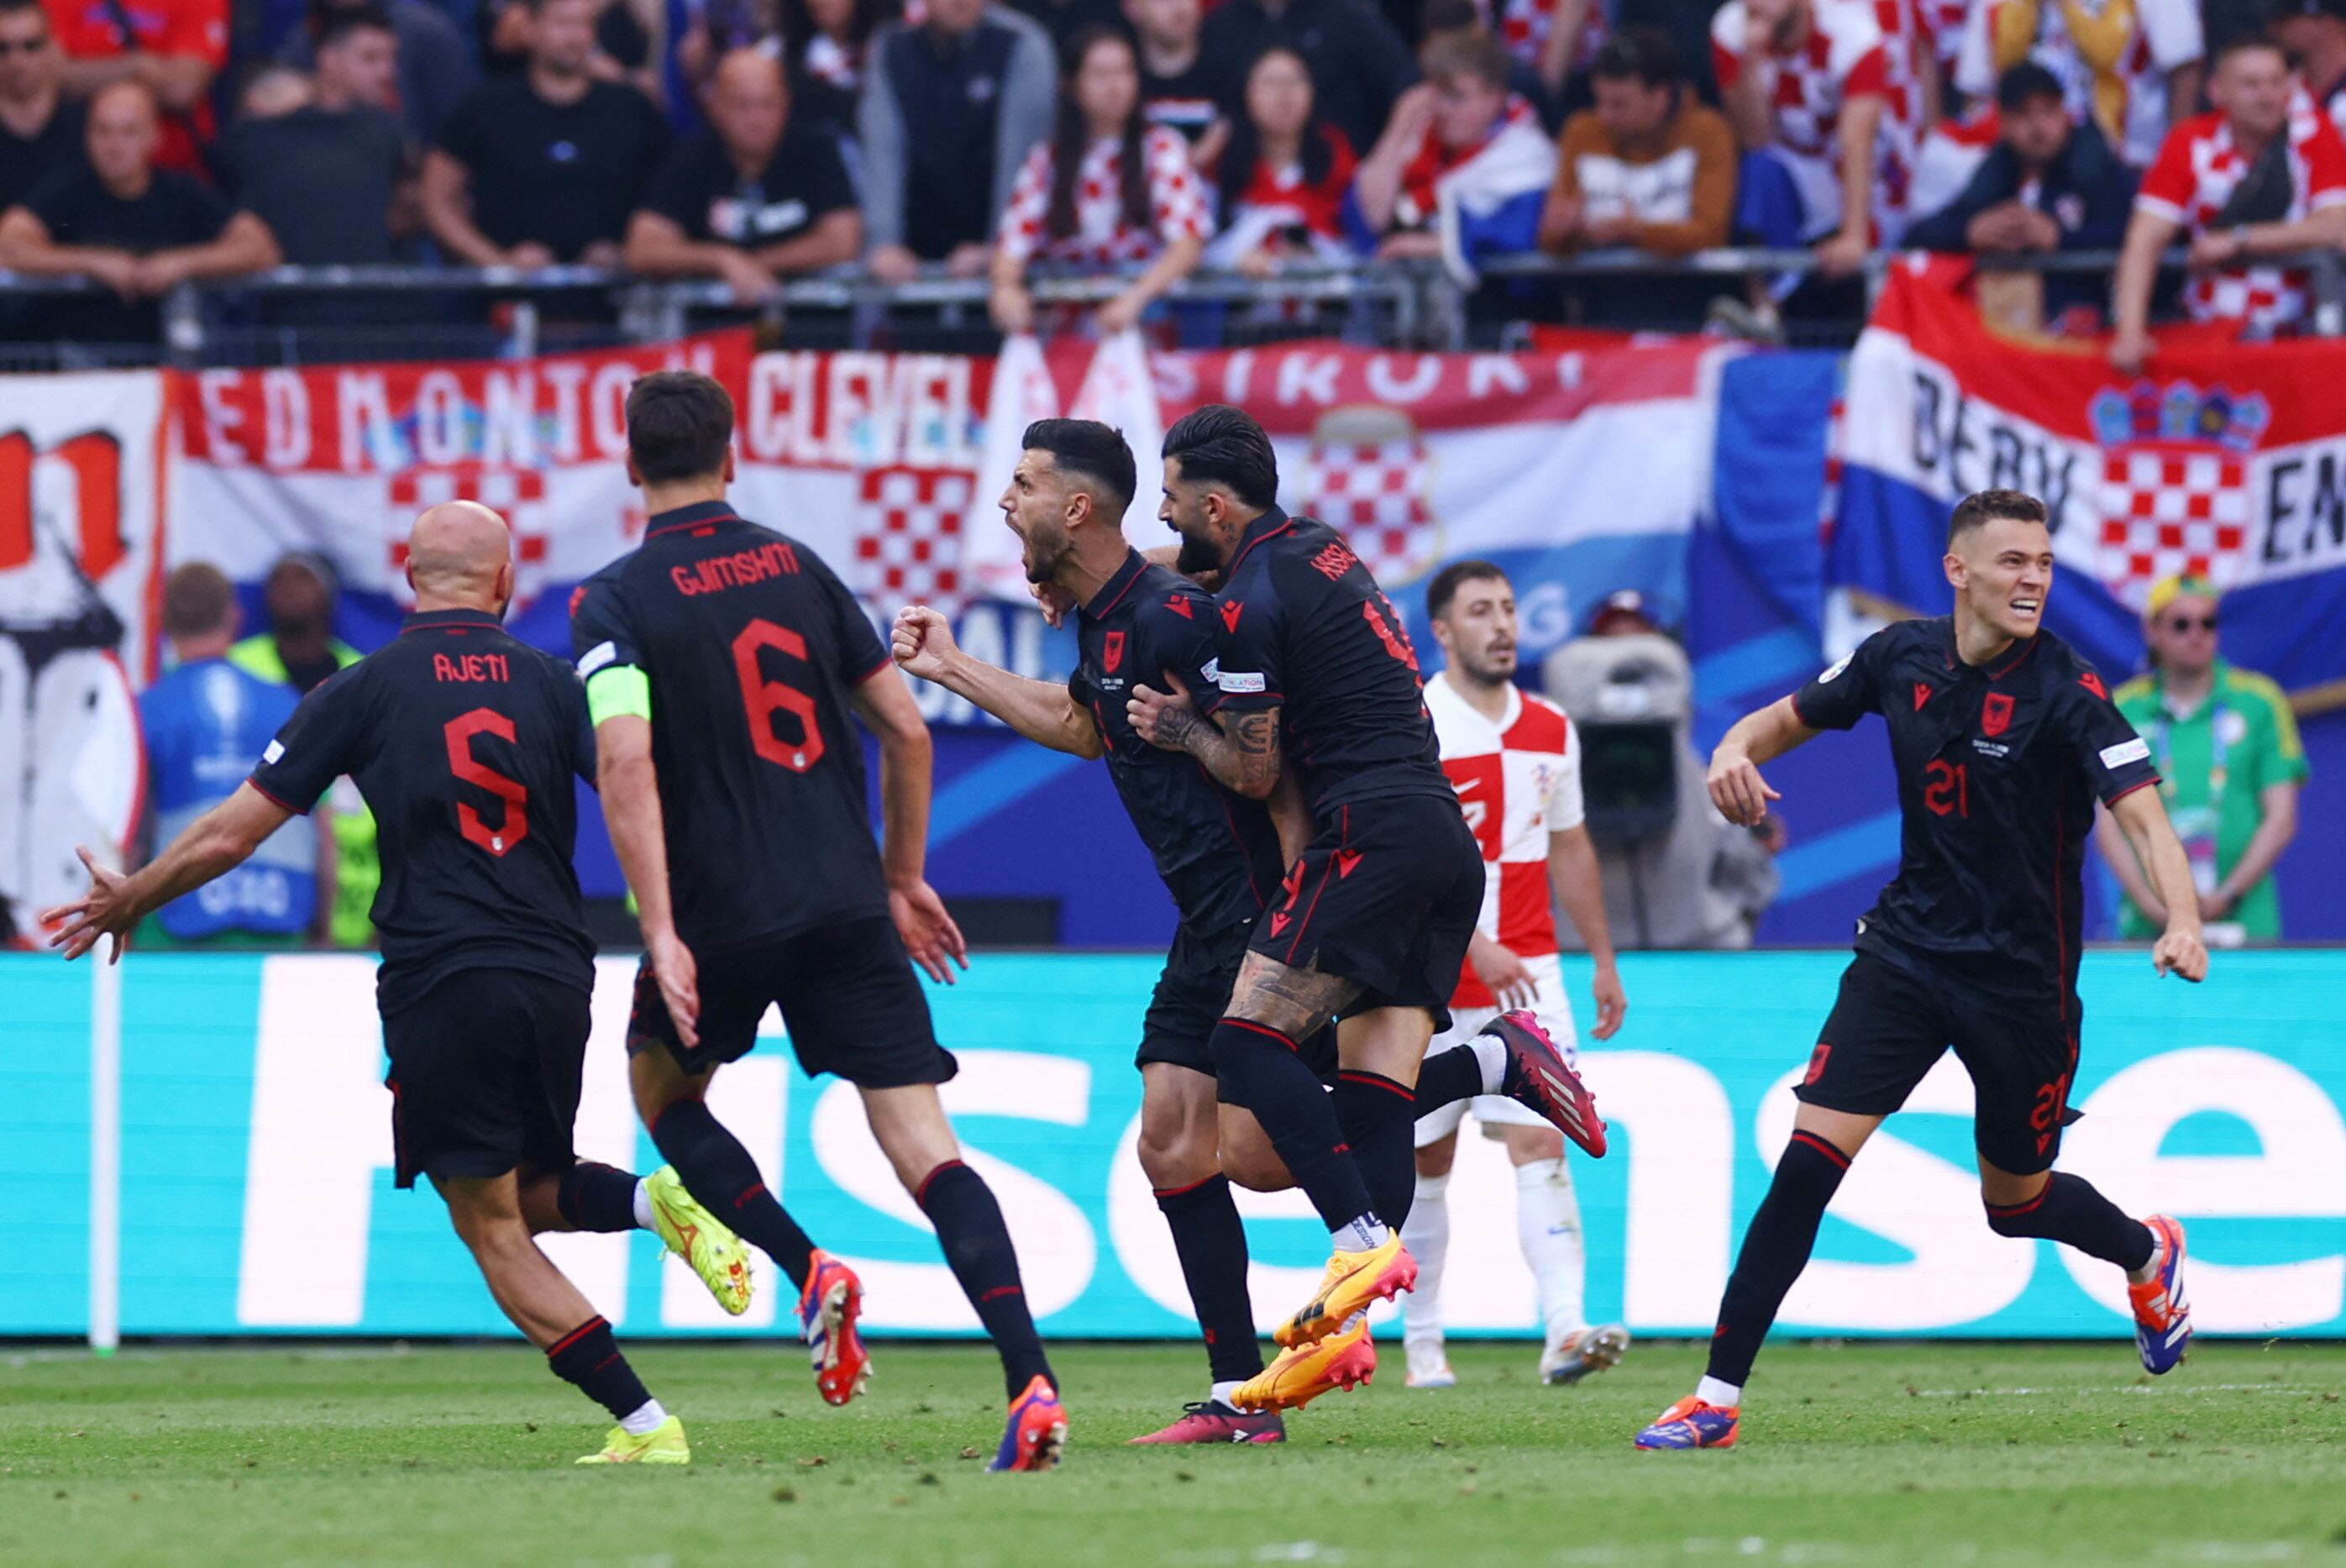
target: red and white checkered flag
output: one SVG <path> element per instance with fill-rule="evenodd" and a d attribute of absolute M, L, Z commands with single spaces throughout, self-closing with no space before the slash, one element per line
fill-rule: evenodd
<path fill-rule="evenodd" d="M 2098 543 L 2099 575 L 2116 597 L 2139 611 L 2155 582 L 2172 575 L 2197 575 L 2222 588 L 2237 579 L 2247 544 L 2249 506 L 2246 457 L 2227 451 L 2159 445 L 2132 445 L 2107 450 L 2104 458 L 2102 528 Z"/>
<path fill-rule="evenodd" d="M 1423 439 L 1413 434 L 1381 442 L 1357 443 L 1314 440 L 1307 464 L 1308 512 L 1337 529 L 1382 584 L 1411 581 L 1431 567 L 1439 550 L 1438 525 L 1427 497 L 1431 466 Z"/>
<path fill-rule="evenodd" d="M 965 604 L 969 592 L 962 571 L 964 522 L 974 484 L 967 471 L 888 466 L 865 470 L 861 477 L 857 537 L 851 586 L 860 596 L 890 611 L 904 604 L 922 601 L 952 616 Z"/>
<path fill-rule="evenodd" d="M 403 603 L 413 597 L 403 576 L 408 556 L 407 535 L 417 514 L 432 506 L 465 499 L 486 506 L 505 518 L 515 540 L 517 609 L 541 587 L 548 545 L 544 473 L 534 469 L 490 468 L 473 463 L 442 468 L 413 468 L 391 474 L 387 482 L 390 580 L 393 595 Z"/>

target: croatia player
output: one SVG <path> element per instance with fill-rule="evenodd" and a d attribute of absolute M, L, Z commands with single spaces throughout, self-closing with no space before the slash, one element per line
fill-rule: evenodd
<path fill-rule="evenodd" d="M 1452 1025 L 1431 1051 L 1470 1043 L 1504 1009 L 1525 1008 L 1571 1062 L 1576 1031 L 1558 962 L 1553 903 L 1560 901 L 1594 959 L 1595 1039 L 1612 1038 L 1627 1008 L 1604 907 L 1597 856 L 1583 820 L 1578 738 L 1560 708 L 1515 687 L 1517 618 L 1515 594 L 1502 569 L 1488 561 L 1464 560 L 1445 566 L 1428 585 L 1427 609 L 1446 664 L 1423 687 L 1446 771 L 1484 858 L 1485 879 L 1479 922 L 1451 1002 Z M 1455 1383 L 1443 1351 L 1440 1290 L 1449 1237 L 1446 1194 L 1463 1115 L 1470 1110 L 1488 1135 L 1502 1139 L 1516 1173 L 1518 1239 L 1536 1285 L 1545 1335 L 1539 1372 L 1547 1384 L 1568 1384 L 1617 1363 L 1630 1339 L 1622 1324 L 1590 1327 L 1584 1314 L 1585 1250 L 1579 1209 L 1559 1130 L 1513 1097 L 1488 1095 L 1436 1108 L 1416 1122 L 1417 1197 L 1401 1234 L 1421 1273 L 1403 1307 L 1409 1386 L 1433 1389 Z"/>

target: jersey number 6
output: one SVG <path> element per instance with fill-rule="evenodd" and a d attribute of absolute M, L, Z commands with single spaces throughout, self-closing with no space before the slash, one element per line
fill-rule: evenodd
<path fill-rule="evenodd" d="M 805 772 L 822 758 L 825 748 L 813 697 L 784 682 L 766 679 L 759 666 L 760 650 L 771 647 L 801 662 L 808 660 L 806 643 L 798 634 L 763 618 L 751 619 L 729 645 L 745 708 L 751 744 L 758 755 L 795 772 Z M 776 735 L 772 716 L 779 709 L 796 717 L 801 738 L 787 743 Z"/>
<path fill-rule="evenodd" d="M 479 787 L 502 799 L 505 805 L 501 825 L 492 830 L 471 805 L 458 801 L 455 810 L 462 837 L 500 858 L 527 837 L 525 812 L 527 786 L 479 762 L 470 752 L 473 737 L 484 732 L 511 743 L 516 738 L 512 719 L 487 708 L 478 708 L 450 720 L 443 728 L 451 771 L 458 780 Z"/>

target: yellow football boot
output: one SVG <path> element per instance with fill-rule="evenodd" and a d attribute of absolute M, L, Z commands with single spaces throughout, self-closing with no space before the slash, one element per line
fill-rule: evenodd
<path fill-rule="evenodd" d="M 750 1304 L 752 1288 L 747 1245 L 693 1197 L 672 1166 L 664 1166 L 645 1178 L 656 1231 L 667 1247 L 688 1262 L 720 1306 L 729 1315 L 740 1316 Z"/>
<path fill-rule="evenodd" d="M 1398 1231 L 1391 1231 L 1384 1244 L 1365 1251 L 1335 1251 L 1312 1300 L 1273 1332 L 1276 1343 L 1290 1349 L 1311 1344 L 1333 1333 L 1376 1301 L 1388 1299 L 1413 1288 L 1418 1272 L 1416 1261 L 1403 1249 Z"/>
<path fill-rule="evenodd" d="M 1298 1409 L 1325 1392 L 1371 1382 L 1378 1359 L 1364 1313 L 1356 1315 L 1351 1326 L 1311 1344 L 1282 1351 L 1263 1372 L 1240 1386 L 1231 1397 L 1230 1403 L 1241 1411 L 1278 1411 Z"/>
<path fill-rule="evenodd" d="M 607 1434 L 602 1451 L 576 1460 L 580 1466 L 634 1463 L 678 1466 L 689 1464 L 691 1456 L 681 1420 L 669 1414 L 658 1427 L 641 1436 L 630 1434 L 622 1426 L 614 1426 Z"/>

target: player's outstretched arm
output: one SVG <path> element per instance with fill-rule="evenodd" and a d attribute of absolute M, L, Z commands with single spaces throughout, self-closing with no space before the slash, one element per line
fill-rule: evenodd
<path fill-rule="evenodd" d="M 2137 788 L 2109 803 L 2108 809 L 2131 844 L 2157 899 L 2167 911 L 2166 929 L 2153 948 L 2153 963 L 2159 974 L 2175 973 L 2192 983 L 2204 979 L 2208 959 L 2201 932 L 2201 917 L 2188 856 L 2168 820 L 2157 788 Z"/>
<path fill-rule="evenodd" d="M 885 664 L 852 690 L 851 701 L 857 717 L 879 741 L 882 830 L 882 855 L 892 915 L 911 958 L 935 981 L 952 984 L 954 966 L 968 969 L 966 942 L 943 902 L 924 879 L 925 841 L 931 807 L 933 742 L 908 687 L 895 667 Z"/>
<path fill-rule="evenodd" d="M 1234 792 L 1256 799 L 1270 799 L 1281 774 L 1278 707 L 1223 714 L 1210 719 L 1198 711 L 1186 686 L 1170 670 L 1166 672 L 1169 693 L 1137 685 L 1127 703 L 1127 715 L 1137 731 L 1150 743 L 1165 749 L 1186 751 L 1198 758 L 1218 781 Z"/>
<path fill-rule="evenodd" d="M 1812 739 L 1820 731 L 1802 723 L 1791 698 L 1787 697 L 1735 722 L 1714 751 L 1707 781 L 1711 799 L 1723 816 L 1739 826 L 1755 826 L 1766 818 L 1769 800 L 1781 799 L 1759 772 L 1760 766 Z"/>
<path fill-rule="evenodd" d="M 637 903 L 646 952 L 679 1038 L 688 1047 L 698 1045 L 697 962 L 675 930 L 650 718 L 636 712 L 610 712 L 596 725 L 597 792 L 617 857 Z"/>
<path fill-rule="evenodd" d="M 76 850 L 91 876 L 91 889 L 82 899 L 40 913 L 41 923 L 59 926 L 49 941 L 70 961 L 87 953 L 104 935 L 114 938 L 108 962 L 118 962 L 134 928 L 146 915 L 244 862 L 292 814 L 247 781 L 229 798 L 193 822 L 158 857 L 137 873 L 126 876 L 102 867 L 85 846 Z"/>
<path fill-rule="evenodd" d="M 1594 964 L 1592 990 L 1597 1011 L 1591 1036 L 1600 1041 L 1611 1038 L 1619 1027 L 1626 1011 L 1626 994 L 1620 981 L 1605 905 L 1599 860 L 1586 823 L 1551 832 L 1548 862 L 1550 881 L 1556 898 L 1585 943 Z"/>
<path fill-rule="evenodd" d="M 974 657 L 958 647 L 944 616 L 927 606 L 914 604 L 900 610 L 892 629 L 892 655 L 905 674 L 940 684 L 1005 723 L 1025 738 L 1056 750 L 1095 759 L 1104 754 L 1103 742 L 1092 718 L 1078 708 L 1065 687 L 1021 677 Z"/>

